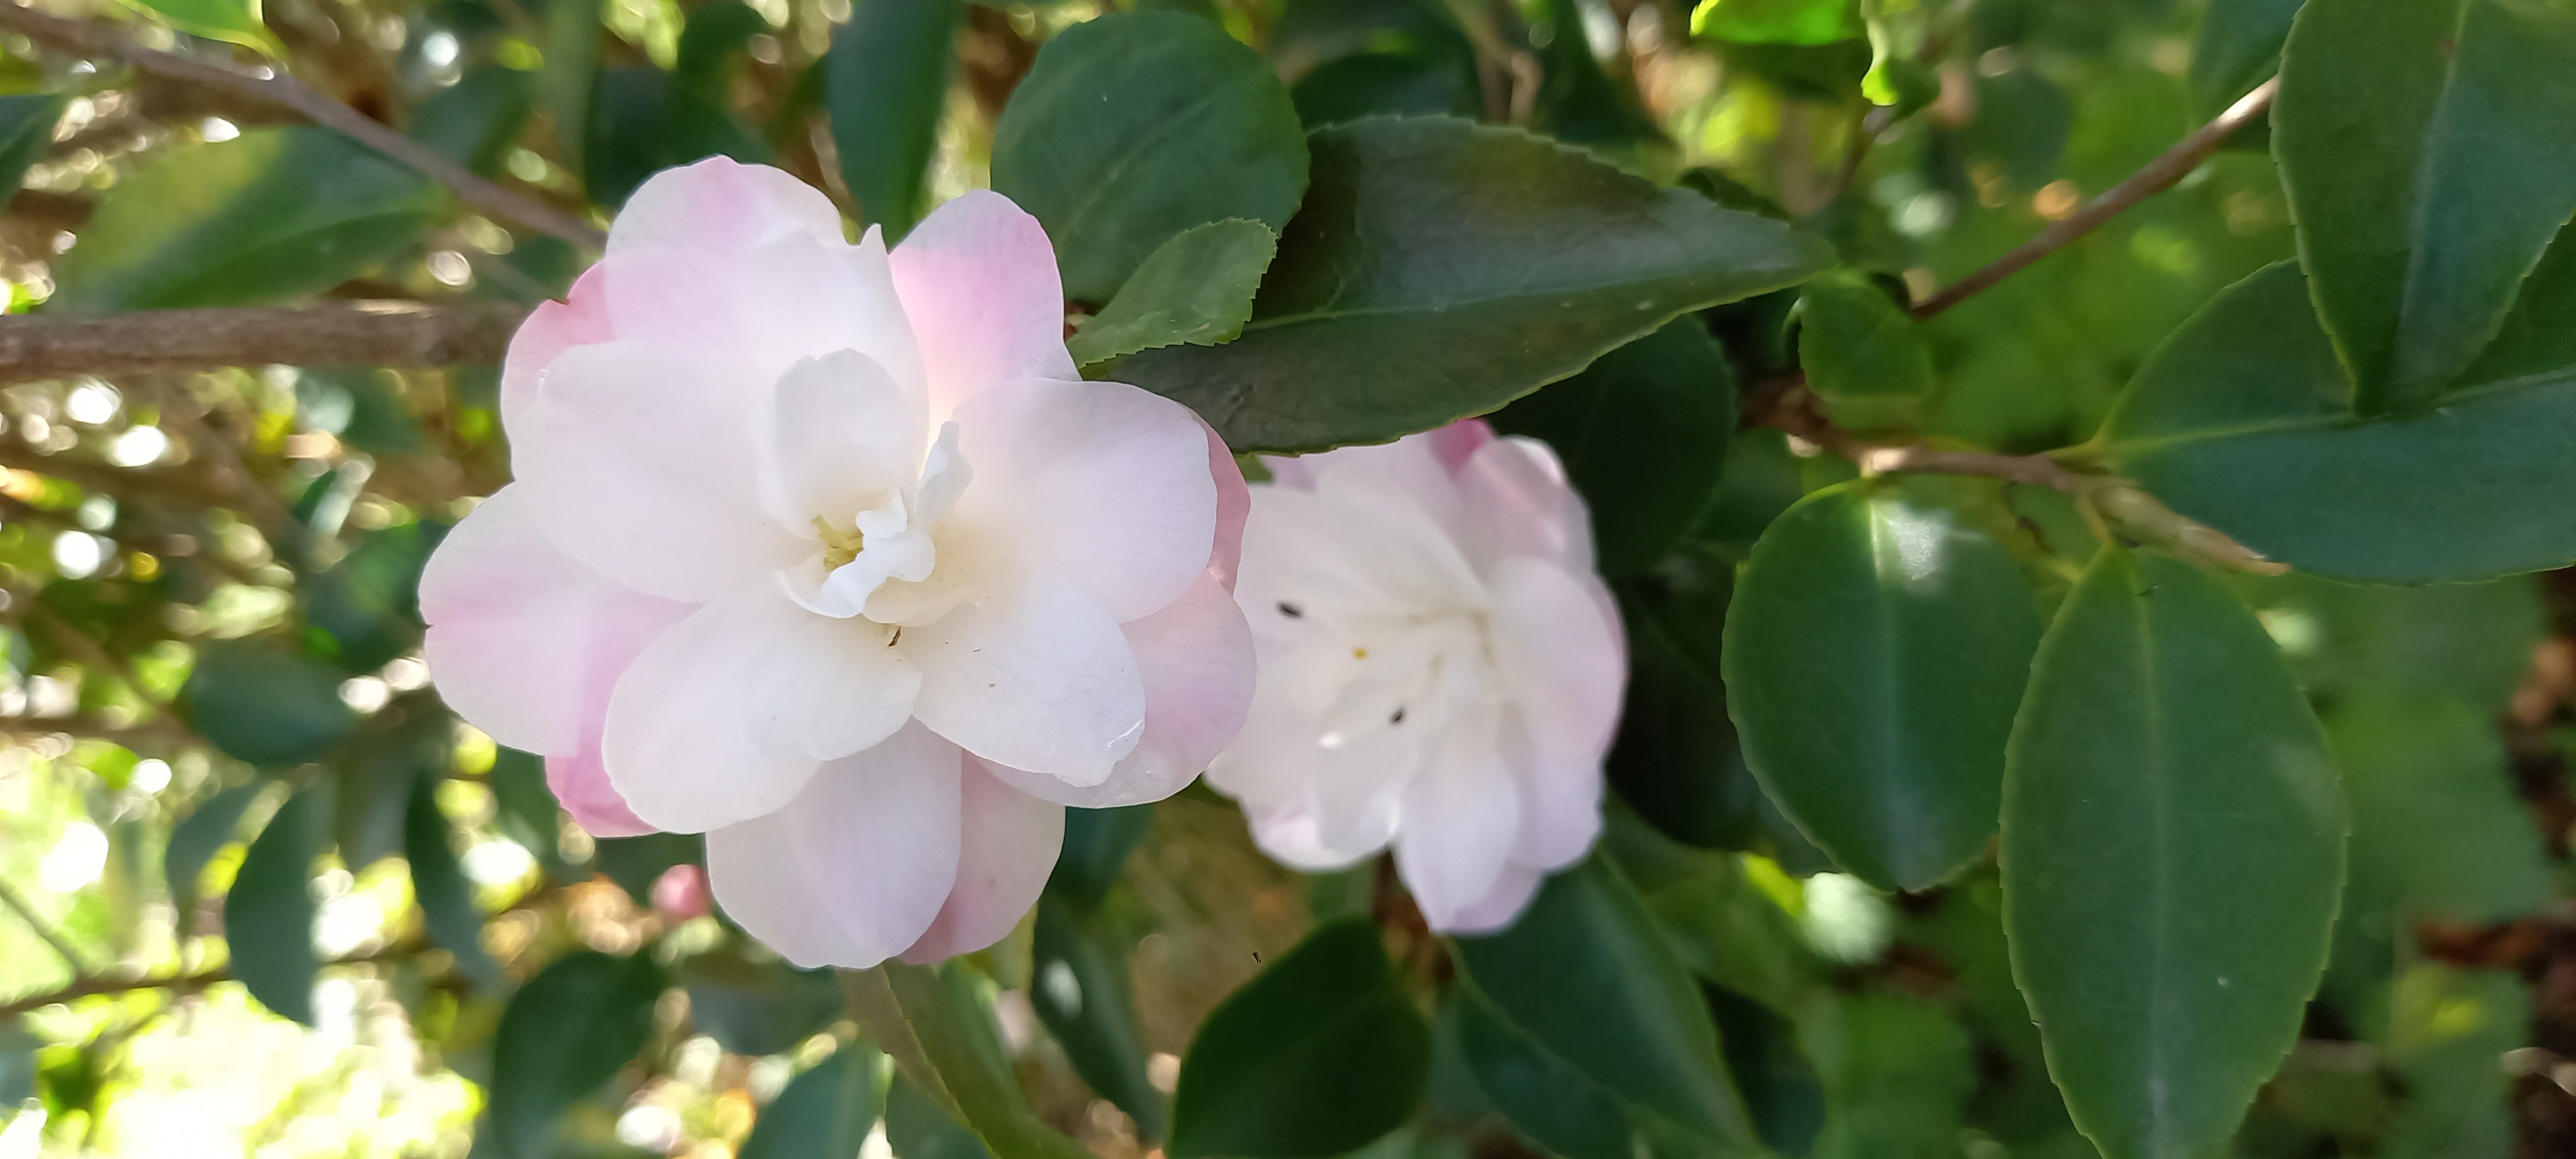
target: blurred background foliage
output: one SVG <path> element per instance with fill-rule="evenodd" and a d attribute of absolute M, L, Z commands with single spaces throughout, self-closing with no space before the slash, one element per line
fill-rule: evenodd
<path fill-rule="evenodd" d="M 506 476 L 492 367 L 275 366 L 21 380 L 0 390 L 0 1152 L 0 1156 L 976 1156 L 983 1147 L 884 1063 L 832 977 L 794 971 L 707 911 L 694 837 L 593 840 L 561 817 L 533 757 L 500 749 L 442 708 L 418 656 L 417 574 L 444 530 Z M 1047 898 L 1015 937 L 942 973 L 1047 1124 L 1109 1157 L 1158 1152 L 1438 1156 L 1701 1154 L 1711 1136 L 1807 1156 L 2084 1156 L 2010 977 L 1991 866 L 1924 892 L 1887 894 L 1835 869 L 1762 795 L 1736 746 L 1715 657 L 1736 565 L 1775 515 L 1853 468 L 1734 411 L 1801 361 L 1787 290 L 1691 316 L 1496 418 L 1556 440 L 1596 505 L 1636 657 L 1603 860 L 1551 887 L 1515 937 L 1598 946 L 1626 1023 L 1556 1026 L 1507 945 L 1434 946 L 1375 867 L 1308 880 L 1264 862 L 1229 805 L 1199 788 L 1154 808 L 1077 815 Z M 2269 74 L 2297 0 L 1723 0 L 1135 0 L 1209 23 L 1268 62 L 1307 128 L 1383 113 L 1444 113 L 1527 126 L 1627 169 L 1830 237 L 1861 306 L 1951 283 L 2124 178 Z M 2576 1155 L 2576 912 L 2567 895 L 2569 697 L 2576 692 L 2576 584 L 2557 573 L 2422 589 L 2355 588 L 2299 577 L 2239 581 L 2330 726 L 2354 809 L 2353 873 L 2324 993 L 2233 1145 L 2245 1157 Z M 1040 48 L 1109 8 L 914 0 L 144 0 L 46 11 L 109 23 L 131 42 L 279 70 L 514 191 L 599 223 L 653 170 L 716 153 L 784 167 L 893 233 L 987 173 Z M 566 240 L 490 218 L 348 138 L 241 95 L 8 36 L 0 37 L 0 268 L 11 310 L 69 316 L 342 299 L 526 305 L 561 293 L 588 256 Z M 2223 286 L 2294 251 L 2287 206 L 2257 124 L 2163 195 L 1926 325 L 1920 361 L 1814 383 L 1836 420 L 2031 452 L 2085 439 L 2151 348 Z M 1624 1109 L 1621 1050 L 1674 1033 L 1675 1001 L 1716 1025 L 1743 1122 L 1687 1121 L 1716 1102 Z M 1396 949 L 1394 980 L 1314 993 L 1363 1011 L 1338 1076 L 1278 1060 L 1283 1026 L 1242 986 L 1370 974 L 1372 917 Z M 1218 1121 L 1174 1089 L 1312 1091 L 1297 1127 Z M 1578 401 L 1605 392 L 1700 454 L 1627 456 Z M 2087 533 L 2055 495 L 2023 487 L 1994 516 L 2060 548 Z M 1810 312 L 1808 372 L 1866 336 L 1827 342 Z"/>

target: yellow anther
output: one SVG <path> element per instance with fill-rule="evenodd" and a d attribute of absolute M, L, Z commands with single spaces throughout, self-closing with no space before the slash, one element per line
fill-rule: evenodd
<path fill-rule="evenodd" d="M 836 529 L 819 516 L 811 520 L 826 548 L 825 561 L 827 570 L 836 569 L 852 561 L 863 551 L 865 534 L 854 529 L 845 533 Z"/>

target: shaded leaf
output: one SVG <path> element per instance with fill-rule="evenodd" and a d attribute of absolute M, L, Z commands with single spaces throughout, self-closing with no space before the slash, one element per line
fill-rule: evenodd
<path fill-rule="evenodd" d="M 2346 700 L 2328 717 L 2329 733 L 2352 812 L 2351 889 L 2354 901 L 2395 906 L 2402 915 L 2489 924 L 2536 912 L 2548 903 L 2552 880 L 2538 828 L 2507 780 L 2510 765 L 2491 716 L 2456 701 L 2374 691 Z"/>
<path fill-rule="evenodd" d="M 1030 995 L 1035 1012 L 1087 1085 L 1122 1109 L 1135 1121 L 1140 1137 L 1155 1141 L 1165 1135 L 1167 1114 L 1163 1095 L 1148 1082 L 1147 1057 L 1128 970 L 1134 939 L 1120 934 L 1102 914 L 1080 912 L 1053 887 L 1038 902 Z"/>
<path fill-rule="evenodd" d="M 1079 1159 L 1087 1153 L 1074 1141 L 1040 1122 L 1004 1055 L 986 1001 L 973 977 L 955 964 L 938 970 L 895 961 L 864 971 L 843 972 L 844 985 L 863 1028 L 932 1104 L 969 1130 L 995 1155 L 1040 1159 Z M 889 1130 L 896 1113 L 889 1107 Z"/>
<path fill-rule="evenodd" d="M 224 901 L 224 938 L 232 957 L 231 973 L 254 997 L 277 1014 L 309 1026 L 314 1025 L 312 993 L 318 970 L 312 930 L 317 911 L 311 881 L 313 862 L 322 852 L 329 809 L 328 790 L 308 788 L 285 801 L 251 845 Z"/>
<path fill-rule="evenodd" d="M 1277 240 L 1267 225 L 1241 219 L 1229 219 L 1187 229 L 1156 248 L 1103 309 L 1066 343 L 1077 364 L 1088 365 L 1135 352 L 1179 344 L 1216 345 L 1235 339 L 1250 316 L 1262 274 L 1276 254 Z"/>
<path fill-rule="evenodd" d="M 1123 872 L 1127 860 L 1151 827 L 1154 814 L 1151 804 L 1107 809 L 1068 809 L 1063 846 L 1047 885 L 1047 890 L 1083 908 L 1096 907 Z"/>
<path fill-rule="evenodd" d="M 1799 351 L 1806 382 L 1836 426 L 1856 432 L 1921 427 L 1932 404 L 1935 386 L 1929 345 L 1911 318 L 1885 292 L 1864 277 L 1842 276 L 1815 280 L 1801 289 Z"/>
<path fill-rule="evenodd" d="M 530 1158 L 548 1155 L 557 1119 L 566 1108 L 609 1080 L 643 1048 L 651 1031 L 654 1005 L 664 987 L 662 972 L 648 953 L 621 958 L 579 949 L 549 964 L 515 993 L 503 1013 L 494 1039 L 488 1129 L 504 1155 Z"/>
<path fill-rule="evenodd" d="M 883 1056 L 871 1048 L 848 1044 L 793 1079 L 760 1113 L 739 1152 L 740 1159 L 855 1159 L 878 1118 L 879 1086 L 884 1066 Z"/>
<path fill-rule="evenodd" d="M 287 767 L 323 756 L 356 727 L 357 717 L 339 697 L 340 675 L 301 654 L 269 641 L 247 639 L 212 642 L 203 648 L 181 694 L 199 733 L 227 755 L 257 765 Z"/>
<path fill-rule="evenodd" d="M 500 169 L 533 107 L 538 82 L 529 73 L 490 63 L 473 69 L 414 109 L 409 125 L 412 138 L 487 178 Z"/>
<path fill-rule="evenodd" d="M 2210 5 L 2194 40 L 2188 80 L 2196 115 L 2204 120 L 2215 116 L 2277 71 L 2284 43 L 2303 0 L 2238 0 Z"/>
<path fill-rule="evenodd" d="M 264 25 L 261 0 L 129 0 L 134 4 L 158 15 L 183 32 L 252 48 L 272 57 L 284 57 L 284 47 Z"/>
<path fill-rule="evenodd" d="M 165 875 L 174 912 L 179 915 L 179 933 L 184 937 L 194 932 L 193 914 L 204 869 L 219 851 L 232 841 L 244 814 L 268 788 L 265 781 L 227 787 L 201 802 L 173 827 L 164 855 Z"/>
<path fill-rule="evenodd" d="M 498 989 L 504 981 L 499 967 L 481 945 L 484 916 L 474 897 L 473 883 L 464 875 L 450 838 L 451 825 L 436 800 L 437 777 L 425 775 L 413 780 L 405 818 L 403 851 L 410 871 L 414 891 L 432 941 L 452 954 L 458 971 L 487 991 Z"/>
<path fill-rule="evenodd" d="M 902 238 L 925 210 L 925 176 L 947 97 L 956 33 L 963 9 L 957 0 L 858 0 L 847 23 L 836 31 L 823 67 L 824 98 L 841 173 L 863 224 L 883 225 L 889 246 Z"/>
<path fill-rule="evenodd" d="M 42 158 L 51 145 L 68 99 L 59 95 L 20 94 L 0 96 L 0 199 L 17 193 L 29 167 Z"/>

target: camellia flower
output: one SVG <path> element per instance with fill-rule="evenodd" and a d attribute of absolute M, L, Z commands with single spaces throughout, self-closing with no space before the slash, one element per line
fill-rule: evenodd
<path fill-rule="evenodd" d="M 1276 481 L 1254 488 L 1237 597 L 1251 621 L 1262 668 L 1249 724 L 1207 772 L 1212 784 L 1241 800 L 1260 846 L 1283 862 L 1312 871 L 1343 867 L 1392 844 L 1397 868 L 1435 931 L 1475 933 L 1508 925 L 1547 872 L 1581 859 L 1601 828 L 1602 763 L 1618 716 L 1626 657 L 1615 606 L 1594 568 L 1587 512 L 1548 448 L 1531 440 L 1497 437 L 1474 419 L 1394 443 L 1269 462 Z"/>
<path fill-rule="evenodd" d="M 890 254 L 874 229 L 852 246 L 830 201 L 778 170 L 713 159 L 649 179 L 615 220 L 604 259 L 526 322 L 507 354 L 500 404 L 516 477 L 448 535 L 422 578 L 428 661 L 441 692 L 459 713 L 502 743 L 544 755 L 556 796 L 592 833 L 705 832 L 711 891 L 728 915 L 797 964 L 864 967 L 894 955 L 927 962 L 999 941 L 1034 901 L 1060 850 L 1064 807 L 1155 801 L 1183 787 L 1240 727 L 1253 688 L 1249 632 L 1230 594 L 1246 497 L 1231 455 L 1191 410 L 1134 386 L 1081 380 L 1063 344 L 1061 282 L 1040 225 L 999 194 L 970 192 L 933 212 Z"/>

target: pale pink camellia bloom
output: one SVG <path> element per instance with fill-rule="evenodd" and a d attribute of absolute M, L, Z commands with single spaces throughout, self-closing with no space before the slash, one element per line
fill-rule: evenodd
<path fill-rule="evenodd" d="M 892 956 L 927 962 L 994 944 L 1033 903 L 1060 850 L 1064 808 L 1154 801 L 1182 788 L 1241 726 L 1253 688 L 1250 634 L 1230 594 L 1246 497 L 1231 455 L 1191 410 L 1134 386 L 1081 380 L 1064 346 L 1061 288 L 1050 242 L 1037 222 L 1000 195 L 974 191 L 941 206 L 889 254 L 873 228 L 854 246 L 829 199 L 778 170 L 713 159 L 649 179 L 614 222 L 604 259 L 525 323 L 508 352 L 499 401 L 516 477 L 450 533 L 422 578 L 428 664 L 448 703 L 499 742 L 544 755 L 557 798 L 595 835 L 704 831 L 714 899 L 738 923 L 799 965 L 865 967 Z"/>
<path fill-rule="evenodd" d="M 1595 569 L 1587 512 L 1546 446 L 1523 438 L 1498 438 L 1478 419 L 1393 443 L 1269 461 L 1275 482 L 1254 486 L 1237 597 L 1251 622 L 1261 669 L 1249 724 L 1207 771 L 1212 784 L 1241 801 L 1260 846 L 1282 862 L 1311 871 L 1343 867 L 1392 844 L 1396 866 L 1435 931 L 1481 933 L 1510 924 L 1546 874 L 1582 858 L 1601 828 L 1602 764 L 1618 716 L 1626 654 L 1615 606 Z"/>

